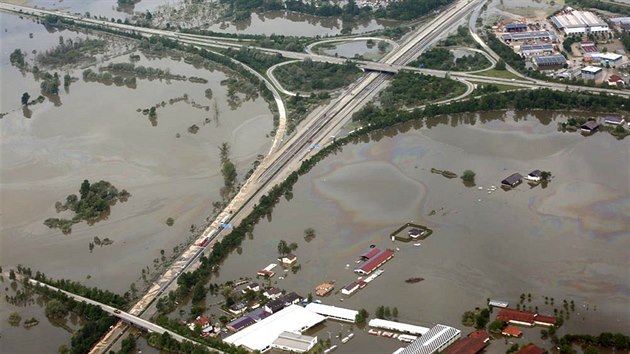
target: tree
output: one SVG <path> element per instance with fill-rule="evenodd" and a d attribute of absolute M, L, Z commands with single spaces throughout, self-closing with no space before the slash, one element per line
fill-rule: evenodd
<path fill-rule="evenodd" d="M 205 298 L 206 294 L 206 290 L 202 283 L 200 282 L 194 286 L 192 293 L 192 301 L 194 302 L 198 302 Z"/>
<path fill-rule="evenodd" d="M 304 230 L 304 237 L 305 241 L 309 242 L 315 238 L 316 236 L 315 228 L 309 227 Z"/>
<path fill-rule="evenodd" d="M 471 170 L 465 170 L 461 178 L 462 178 L 464 182 L 474 182 L 476 174 Z"/>
<path fill-rule="evenodd" d="M 8 321 L 10 325 L 15 327 L 19 326 L 20 323 L 22 318 L 21 317 L 17 312 L 12 312 L 9 316 Z"/>
<path fill-rule="evenodd" d="M 68 312 L 68 310 L 65 304 L 60 301 L 56 299 L 53 299 L 47 302 L 46 306 L 45 313 L 47 317 L 54 319 L 58 319 L 62 318 L 66 316 Z"/>
<path fill-rule="evenodd" d="M 166 221 L 166 225 L 169 226 L 173 226 L 174 224 L 174 219 L 172 217 L 168 217 Z"/>
<path fill-rule="evenodd" d="M 387 42 L 382 40 L 383 41 L 379 41 L 377 45 L 378 50 L 382 53 L 385 52 L 388 46 L 388 44 Z"/>
<path fill-rule="evenodd" d="M 279 254 L 283 255 L 287 254 L 291 252 L 291 250 L 289 246 L 285 240 L 280 240 L 277 247 Z"/>
<path fill-rule="evenodd" d="M 358 311 L 358 312 L 355 319 L 357 324 L 361 324 L 365 323 L 368 317 L 369 317 L 369 313 L 363 308 Z"/>
<path fill-rule="evenodd" d="M 497 70 L 506 70 L 506 63 L 502 60 L 500 60 L 496 63 L 495 68 Z"/>
<path fill-rule="evenodd" d="M 380 319 L 384 319 L 385 315 L 385 309 L 383 305 L 381 305 L 377 307 L 376 312 L 375 314 L 376 318 Z"/>
<path fill-rule="evenodd" d="M 392 312 L 392 316 L 395 318 L 397 318 L 399 313 L 399 311 L 397 307 L 393 307 Z"/>
<path fill-rule="evenodd" d="M 30 99 L 30 95 L 26 92 L 25 91 L 21 97 L 21 104 L 24 106 L 26 106 L 28 103 Z"/>
<path fill-rule="evenodd" d="M 72 77 L 68 74 L 65 74 L 64 77 L 64 87 L 67 88 L 69 87 L 72 81 Z"/>
<path fill-rule="evenodd" d="M 507 324 L 505 322 L 498 320 L 496 320 L 491 323 L 490 324 L 488 328 L 489 332 L 497 334 L 502 332 L 501 331 L 506 327 Z"/>
<path fill-rule="evenodd" d="M 599 354 L 600 351 L 595 347 L 591 345 L 589 345 L 584 351 L 583 353 L 586 354 Z"/>
<path fill-rule="evenodd" d="M 90 191 L 90 184 L 88 180 L 86 178 L 82 183 L 80 187 L 80 195 L 82 200 L 87 198 Z"/>
<path fill-rule="evenodd" d="M 9 272 L 9 279 L 11 280 L 15 280 L 16 278 L 16 277 L 15 273 L 13 269 L 12 268 Z"/>

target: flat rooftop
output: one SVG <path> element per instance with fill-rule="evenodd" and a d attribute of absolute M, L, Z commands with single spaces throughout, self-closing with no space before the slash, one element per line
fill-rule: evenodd
<path fill-rule="evenodd" d="M 307 310 L 320 315 L 337 319 L 342 319 L 350 322 L 354 322 L 359 311 L 338 307 L 315 303 L 310 303 L 304 308 Z"/>
<path fill-rule="evenodd" d="M 430 329 L 430 328 L 413 325 L 404 323 L 375 318 L 370 320 L 368 324 L 371 327 L 393 330 L 412 334 L 416 334 L 425 335 Z"/>
<path fill-rule="evenodd" d="M 430 329 L 427 333 L 413 342 L 401 351 L 397 351 L 396 353 L 403 354 L 431 354 L 437 351 L 441 347 L 453 339 L 457 338 L 461 335 L 461 331 L 455 328 L 438 324 Z"/>
<path fill-rule="evenodd" d="M 263 351 L 269 349 L 274 341 L 284 332 L 302 332 L 316 325 L 325 320 L 325 317 L 296 305 L 290 305 L 290 306 L 224 339 L 225 342 L 238 346 L 243 346 L 252 351 L 256 350 Z"/>
<path fill-rule="evenodd" d="M 575 10 L 570 13 L 557 15 L 551 18 L 553 23 L 559 28 L 568 28 L 591 27 L 607 27 L 606 23 L 593 13 L 589 11 L 583 11 Z"/>

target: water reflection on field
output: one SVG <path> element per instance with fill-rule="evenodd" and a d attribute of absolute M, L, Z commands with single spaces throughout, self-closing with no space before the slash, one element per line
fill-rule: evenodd
<path fill-rule="evenodd" d="M 289 272 L 284 280 L 271 280 L 273 284 L 305 296 L 324 280 L 335 280 L 338 289 L 357 278 L 351 271 L 357 256 L 371 244 L 400 249 L 384 267 L 385 273 L 349 299 L 339 293 L 322 300 L 326 303 L 358 309 L 363 307 L 373 314 L 378 305 L 396 306 L 400 310 L 399 321 L 428 326 L 439 323 L 461 327 L 461 313 L 484 304 L 487 298 L 505 299 L 515 305 L 521 293 L 531 293 L 539 312 L 553 314 L 553 306 L 545 305 L 544 296 L 555 297 L 557 306 L 563 299 L 574 300 L 577 308 L 561 331 L 596 333 L 603 331 L 623 331 L 630 328 L 630 262 L 627 256 L 630 245 L 630 174 L 625 167 L 630 160 L 628 145 L 606 134 L 596 134 L 590 137 L 556 132 L 556 119 L 564 120 L 567 116 L 541 112 L 530 113 L 496 112 L 465 116 L 461 120 L 478 122 L 471 126 L 445 117 L 432 122 L 430 129 L 410 124 L 375 133 L 369 141 L 348 146 L 319 164 L 295 185 L 292 201 L 282 201 L 274 210 L 272 219 L 257 226 L 252 240 L 244 242 L 242 255 L 233 254 L 222 267 L 217 282 L 255 275 L 255 271 L 273 261 L 277 254 L 276 245 L 280 239 L 298 243 L 297 255 L 303 268 L 295 275 Z M 497 190 L 488 194 L 488 188 L 514 172 L 528 173 L 533 169 L 550 170 L 556 178 L 545 188 L 524 183 L 510 191 Z M 389 233 L 408 220 L 429 226 L 435 231 L 420 247 L 388 240 Z M 399 347 L 398 342 L 361 333 L 359 337 L 340 347 L 339 353 L 383 353 Z M 432 167 L 461 173 L 468 168 L 476 172 L 476 187 L 466 187 L 460 179 L 449 179 L 430 172 Z M 531 329 L 518 342 L 541 342 L 539 329 Z M 341 325 L 332 322 L 317 335 L 327 339 L 328 331 L 337 334 Z M 318 236 L 308 244 L 303 238 L 303 229 L 315 227 Z M 421 277 L 426 280 L 416 284 L 404 283 L 410 277 Z M 490 352 L 505 352 L 501 343 Z"/>
<path fill-rule="evenodd" d="M 67 93 L 61 88 L 59 108 L 47 101 L 31 107 L 32 117 L 24 118 L 19 97 L 28 91 L 34 99 L 39 93 L 39 84 L 30 73 L 23 73 L 9 64 L 8 54 L 16 48 L 23 48 L 32 57 L 31 49 L 44 50 L 55 45 L 60 34 L 72 39 L 72 32 L 49 33 L 40 25 L 3 14 L 2 18 L 9 31 L 2 33 L 2 112 L 11 112 L 0 120 L 1 181 L 0 185 L 2 217 L 0 257 L 4 266 L 23 264 L 57 278 L 69 278 L 123 293 L 140 277 L 142 268 L 154 269 L 154 259 L 160 259 L 160 249 L 169 257 L 174 246 L 187 240 L 191 224 L 202 225 L 212 209 L 212 202 L 220 200 L 219 191 L 224 182 L 220 172 L 219 146 L 225 141 L 231 145 L 231 158 L 235 162 L 240 178 L 248 171 L 258 154 L 264 154 L 269 150 L 273 122 L 267 103 L 260 98 L 248 101 L 241 95 L 241 104 L 234 111 L 228 103 L 227 88 L 220 83 L 229 75 L 219 70 L 211 71 L 171 59 L 150 59 L 141 54 L 137 65 L 170 70 L 171 74 L 208 79 L 207 84 L 178 81 L 138 79 L 136 89 L 83 81 L 80 69 L 63 69 L 79 80 L 71 84 Z M 51 230 L 42 224 L 46 218 L 57 217 L 53 203 L 77 191 L 83 179 L 108 181 L 132 194 L 128 202 L 115 205 L 108 219 L 89 227 L 83 223 L 74 225 L 71 235 L 65 236 L 58 230 Z M 163 101 L 167 104 L 157 109 L 157 125 L 153 126 L 148 117 L 136 110 L 150 107 Z M 113 240 L 114 244 L 89 251 L 88 246 L 95 236 Z M 188 94 L 188 100 L 169 104 L 169 100 Z M 175 226 L 169 227 L 164 224 L 168 217 L 175 218 Z M 111 60 L 115 62 L 128 62 L 128 54 Z M 187 130 L 194 124 L 200 128 L 195 135 Z M 210 100 L 205 95 L 206 88 L 212 88 L 213 96 Z M 34 43 L 27 39 L 32 31 Z M 192 105 L 193 101 L 210 109 Z M 215 103 L 219 113 L 217 118 L 214 108 Z"/>

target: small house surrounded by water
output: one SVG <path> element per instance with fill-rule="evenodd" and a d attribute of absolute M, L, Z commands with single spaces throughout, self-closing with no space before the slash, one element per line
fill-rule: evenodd
<path fill-rule="evenodd" d="M 585 123 L 581 125 L 581 131 L 587 133 L 592 133 L 596 131 L 599 127 L 601 125 L 597 122 L 593 120 L 590 120 Z"/>
<path fill-rule="evenodd" d="M 503 185 L 508 186 L 513 188 L 514 187 L 518 185 L 522 182 L 522 175 L 519 173 L 515 173 L 502 180 L 501 182 Z"/>
<path fill-rule="evenodd" d="M 623 125 L 625 122 L 624 118 L 620 117 L 612 116 L 608 116 L 604 118 L 604 123 L 614 125 Z"/>
<path fill-rule="evenodd" d="M 354 293 L 355 291 L 359 289 L 359 283 L 357 282 L 353 282 L 341 289 L 341 293 L 345 295 L 350 295 Z"/>
<path fill-rule="evenodd" d="M 537 182 L 541 181 L 542 179 L 542 172 L 539 170 L 535 170 L 531 172 L 524 178 L 530 181 Z"/>

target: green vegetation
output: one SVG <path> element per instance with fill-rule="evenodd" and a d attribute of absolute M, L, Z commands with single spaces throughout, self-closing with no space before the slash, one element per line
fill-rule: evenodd
<path fill-rule="evenodd" d="M 21 103 L 23 106 L 27 105 L 30 99 L 30 95 L 26 92 L 25 91 L 21 97 Z"/>
<path fill-rule="evenodd" d="M 287 134 L 291 134 L 299 122 L 307 116 L 309 112 L 311 112 L 313 108 L 323 103 L 330 98 L 330 94 L 325 91 L 317 94 L 311 92 L 311 95 L 306 97 L 298 95 L 291 97 L 285 102 L 288 110 Z"/>
<path fill-rule="evenodd" d="M 278 251 L 280 255 L 286 255 L 297 249 L 298 247 L 297 243 L 293 242 L 294 243 L 289 244 L 284 240 L 280 240 L 277 247 Z"/>
<path fill-rule="evenodd" d="M 477 329 L 485 329 L 485 328 L 489 321 L 490 316 L 490 312 L 488 308 L 481 309 L 477 308 L 473 311 L 466 311 L 462 316 L 462 324 L 465 326 L 473 326 Z"/>
<path fill-rule="evenodd" d="M 221 189 L 221 195 L 223 200 L 227 201 L 235 191 L 235 189 L 237 178 L 237 173 L 235 165 L 231 161 L 229 157 L 230 147 L 228 143 L 224 142 L 220 148 L 221 170 L 224 180 L 224 185 Z"/>
<path fill-rule="evenodd" d="M 435 48 L 423 53 L 419 58 L 410 64 L 410 66 L 421 66 L 425 68 L 448 71 L 472 71 L 487 68 L 490 64 L 489 62 L 483 54 L 476 52 L 470 55 L 466 55 L 456 59 L 452 52 L 446 48 Z"/>
<path fill-rule="evenodd" d="M 431 173 L 438 174 L 450 179 L 457 178 L 457 174 L 451 171 L 445 170 L 441 170 L 433 168 L 430 169 Z"/>
<path fill-rule="evenodd" d="M 262 74 L 264 74 L 268 68 L 287 60 L 280 54 L 267 54 L 257 49 L 242 47 L 239 49 L 234 49 L 230 48 L 223 51 L 223 54 L 245 64 Z"/>
<path fill-rule="evenodd" d="M 615 2 L 614 0 L 605 1 L 595 0 L 566 0 L 567 5 L 575 6 L 585 8 L 592 8 L 611 12 L 624 15 L 626 16 L 630 16 L 630 6 L 619 1 Z"/>
<path fill-rule="evenodd" d="M 350 61 L 346 61 L 345 65 L 340 65 L 322 62 L 315 62 L 309 59 L 303 61 L 280 66 L 275 69 L 274 74 L 286 89 L 292 91 L 301 91 L 332 90 L 344 87 L 357 80 L 360 76 L 362 72 L 356 65 Z"/>
<path fill-rule="evenodd" d="M 26 328 L 30 328 L 35 326 L 39 324 L 39 322 L 36 318 L 32 317 L 32 318 L 25 320 L 23 325 L 25 329 Z"/>
<path fill-rule="evenodd" d="M 443 100 L 461 95 L 465 92 L 466 88 L 464 84 L 453 80 L 421 74 L 417 74 L 409 72 L 400 72 L 393 78 L 389 87 L 380 93 L 380 100 L 383 106 L 390 108 L 412 107 L 438 100 Z"/>
<path fill-rule="evenodd" d="M 304 230 L 304 238 L 306 242 L 309 242 L 313 240 L 316 236 L 316 232 L 314 228 L 310 227 L 309 227 Z"/>
<path fill-rule="evenodd" d="M 476 41 L 474 39 L 470 34 L 470 32 L 467 26 L 459 26 L 457 29 L 456 34 L 449 36 L 438 44 L 448 47 L 449 46 L 459 46 L 476 45 Z"/>
<path fill-rule="evenodd" d="M 21 51 L 21 49 L 15 49 L 10 55 L 10 63 L 15 66 L 19 68 L 25 68 L 27 64 L 26 65 L 25 58 L 26 54 Z"/>
<path fill-rule="evenodd" d="M 430 13 L 442 6 L 450 4 L 453 0 L 401 0 L 390 2 L 386 8 L 379 8 L 373 11 L 370 7 L 359 8 L 354 0 L 348 0 L 344 6 L 340 6 L 335 3 L 323 0 L 319 0 L 310 2 L 304 2 L 300 0 L 287 0 L 283 2 L 277 1 L 251 0 L 220 0 L 220 4 L 227 5 L 227 9 L 225 16 L 231 17 L 237 20 L 245 20 L 250 18 L 251 12 L 256 12 L 284 10 L 325 17 L 340 17 L 344 21 L 352 21 L 358 19 L 366 19 L 374 17 L 406 21 L 411 20 Z"/>
<path fill-rule="evenodd" d="M 117 188 L 105 181 L 101 181 L 91 184 L 88 180 L 84 180 L 80 189 L 80 198 L 73 194 L 66 197 L 66 203 L 56 202 L 55 207 L 58 213 L 69 209 L 76 214 L 72 219 L 68 219 L 50 218 L 45 220 L 44 224 L 51 228 L 60 228 L 65 235 L 71 232 L 71 226 L 84 220 L 91 225 L 105 218 L 109 215 L 111 206 L 115 205 L 118 201 L 125 202 L 131 195 L 124 189 L 119 192 Z"/>
<path fill-rule="evenodd" d="M 11 312 L 8 318 L 8 323 L 12 326 L 16 327 L 19 326 L 22 319 L 20 315 L 16 312 Z"/>
<path fill-rule="evenodd" d="M 168 217 L 166 220 L 166 225 L 170 227 L 171 226 L 173 226 L 175 221 L 174 220 L 172 217 Z"/>
<path fill-rule="evenodd" d="M 52 96 L 57 96 L 59 92 L 60 81 L 59 77 L 57 73 L 51 74 L 47 72 L 39 73 L 39 76 L 42 81 L 40 85 L 40 88 L 43 95 Z"/>
<path fill-rule="evenodd" d="M 98 51 L 102 51 L 106 45 L 106 41 L 98 39 L 71 39 L 65 40 L 60 35 L 59 45 L 38 55 L 36 58 L 36 62 L 40 65 L 47 66 L 59 66 L 77 64 L 82 62 L 95 60 L 93 56 L 88 54 L 93 54 Z"/>
<path fill-rule="evenodd" d="M 48 301 L 46 305 L 45 313 L 47 317 L 54 319 L 59 319 L 64 317 L 68 314 L 68 310 L 65 305 L 65 304 L 60 301 L 56 299 L 51 299 L 53 300 Z"/>
<path fill-rule="evenodd" d="M 622 351 L 630 349 L 630 337 L 621 333 L 617 333 L 603 332 L 597 336 L 585 334 L 578 335 L 568 334 L 559 339 L 561 344 L 577 344 L 583 347 L 586 346 L 595 346 L 603 348 L 613 348 L 617 351 Z"/>
<path fill-rule="evenodd" d="M 91 69 L 85 69 L 82 74 L 84 81 L 89 82 L 99 82 L 108 85 L 114 84 L 117 86 L 126 86 L 130 88 L 136 88 L 137 84 L 136 77 L 115 76 L 108 72 L 100 73 L 95 72 Z"/>
<path fill-rule="evenodd" d="M 355 319 L 357 324 L 364 324 L 369 316 L 369 313 L 363 308 L 358 311 L 358 312 Z"/>
<path fill-rule="evenodd" d="M 122 340 L 121 345 L 121 349 L 115 354 L 132 354 L 136 353 L 136 340 L 134 336 L 130 334 L 126 338 Z"/>
<path fill-rule="evenodd" d="M 501 333 L 503 329 L 507 326 L 507 323 L 499 320 L 494 320 L 496 321 L 491 322 L 489 326 L 488 325 L 488 330 L 490 333 L 499 334 Z"/>
<path fill-rule="evenodd" d="M 525 64 L 523 59 L 516 53 L 512 49 L 512 48 L 506 45 L 499 39 L 490 32 L 486 32 L 486 40 L 489 47 L 495 52 L 508 64 L 512 67 L 520 72 L 525 71 Z"/>
<path fill-rule="evenodd" d="M 476 174 L 471 170 L 465 170 L 463 173 L 462 177 L 461 177 L 464 182 L 474 183 Z"/>
<path fill-rule="evenodd" d="M 487 94 L 511 90 L 516 90 L 523 89 L 523 87 L 513 85 L 501 84 L 490 84 L 472 81 L 470 82 L 477 85 L 475 90 L 473 91 L 472 96 L 475 96 Z"/>
<path fill-rule="evenodd" d="M 511 72 L 506 70 L 500 70 L 495 68 L 474 74 L 480 76 L 493 77 L 509 79 L 514 79 L 518 80 L 522 79 Z"/>
<path fill-rule="evenodd" d="M 172 80 L 185 81 L 187 76 L 171 74 L 169 70 L 141 66 L 137 66 L 133 63 L 109 63 L 107 66 L 99 68 L 99 71 L 109 72 L 113 74 L 124 75 L 134 75 L 142 79 L 159 79 Z"/>

